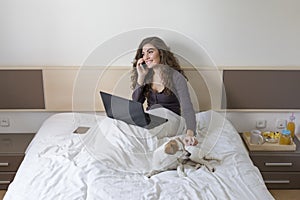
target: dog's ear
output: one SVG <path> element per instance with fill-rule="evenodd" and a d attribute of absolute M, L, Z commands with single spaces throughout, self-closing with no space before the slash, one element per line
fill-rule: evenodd
<path fill-rule="evenodd" d="M 177 152 L 179 148 L 177 142 L 174 140 L 170 140 L 165 146 L 165 153 L 168 154 L 173 155 Z"/>

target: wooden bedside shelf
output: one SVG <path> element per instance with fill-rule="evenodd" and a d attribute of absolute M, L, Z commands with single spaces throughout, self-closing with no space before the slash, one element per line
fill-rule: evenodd
<path fill-rule="evenodd" d="M 266 142 L 262 144 L 251 144 L 250 141 L 250 132 L 245 132 L 241 134 L 244 141 L 247 146 L 249 151 L 295 151 L 296 149 L 296 145 L 294 141 L 291 145 L 281 145 L 277 143 L 270 143 Z"/>
<path fill-rule="evenodd" d="M 2 134 L 1 132 L 0 137 L 0 190 L 6 189 L 13 179 L 25 155 L 25 151 L 27 147 L 33 138 L 35 134 L 33 133 L 25 133 L 17 134 L 13 133 L 9 134 Z"/>
<path fill-rule="evenodd" d="M 268 189 L 300 189 L 300 143 L 297 137 L 295 137 L 294 142 L 296 146 L 296 151 L 252 151 L 248 149 L 250 157 L 253 163 L 260 171 L 262 175 Z"/>

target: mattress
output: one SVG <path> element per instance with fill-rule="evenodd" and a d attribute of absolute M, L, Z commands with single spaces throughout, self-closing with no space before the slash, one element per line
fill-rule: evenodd
<path fill-rule="evenodd" d="M 152 169 L 152 155 L 155 150 L 171 138 L 179 136 L 185 131 L 184 119 L 165 109 L 159 108 L 148 112 L 168 118 L 168 122 L 160 126 L 150 130 L 145 129 L 103 116 L 94 114 L 74 113 L 62 113 L 54 114 L 45 121 L 27 149 L 25 157 L 14 179 L 5 195 L 4 200 L 22 200 L 26 199 L 47 200 L 70 199 L 74 200 L 115 199 L 151 200 L 164 199 L 194 199 L 274 199 L 267 189 L 259 171 L 250 160 L 248 153 L 238 133 L 231 123 L 221 114 L 211 110 L 196 114 L 198 147 L 205 153 L 218 157 L 222 161 L 214 163 L 216 171 L 212 173 L 204 167 L 197 169 L 187 166 L 185 170 L 187 177 L 180 177 L 176 170 L 168 170 L 148 178 L 144 175 Z M 72 133 L 79 127 L 89 127 L 86 133 L 80 134 Z"/>

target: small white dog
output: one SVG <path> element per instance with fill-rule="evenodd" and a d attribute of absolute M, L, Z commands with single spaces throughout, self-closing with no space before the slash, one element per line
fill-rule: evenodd
<path fill-rule="evenodd" d="M 154 175 L 164 171 L 177 169 L 177 172 L 180 177 L 185 177 L 186 175 L 184 171 L 184 165 L 188 165 L 192 166 L 196 169 L 200 168 L 202 165 L 206 166 L 209 171 L 214 172 L 215 169 L 208 161 L 215 158 L 205 156 L 201 156 L 201 152 L 199 147 L 193 146 L 187 146 L 188 150 L 185 147 L 184 143 L 179 137 L 175 137 L 159 147 L 154 151 L 153 158 L 153 164 L 152 171 L 145 175 L 149 178 Z M 219 161 L 219 159 L 215 159 L 215 160 Z"/>
<path fill-rule="evenodd" d="M 164 171 L 177 169 L 179 176 L 185 176 L 183 169 L 183 160 L 187 160 L 190 155 L 191 154 L 189 152 L 185 150 L 183 141 L 178 137 L 175 138 L 170 140 L 164 144 L 162 145 L 154 151 L 153 156 L 152 171 L 145 175 L 149 178 L 154 175 Z"/>

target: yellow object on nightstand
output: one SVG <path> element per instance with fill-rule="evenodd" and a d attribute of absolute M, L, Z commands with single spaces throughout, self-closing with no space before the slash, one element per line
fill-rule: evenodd
<path fill-rule="evenodd" d="M 295 151 L 296 149 L 296 145 L 293 141 L 291 145 L 280 145 L 277 139 L 277 142 L 273 143 L 269 142 L 265 142 L 262 144 L 254 144 L 250 143 L 250 132 L 243 132 L 242 135 L 243 140 L 244 140 L 246 145 L 250 151 Z"/>
<path fill-rule="evenodd" d="M 282 131 L 282 132 L 280 136 L 279 143 L 281 145 L 290 145 L 292 143 L 292 139 L 290 130 L 285 129 L 283 130 Z"/>
<path fill-rule="evenodd" d="M 294 124 L 295 117 L 293 112 L 292 114 L 289 119 L 290 119 L 290 120 L 287 125 L 286 129 L 289 130 L 290 130 L 291 134 L 291 137 L 294 138 L 295 134 L 295 122 Z"/>

